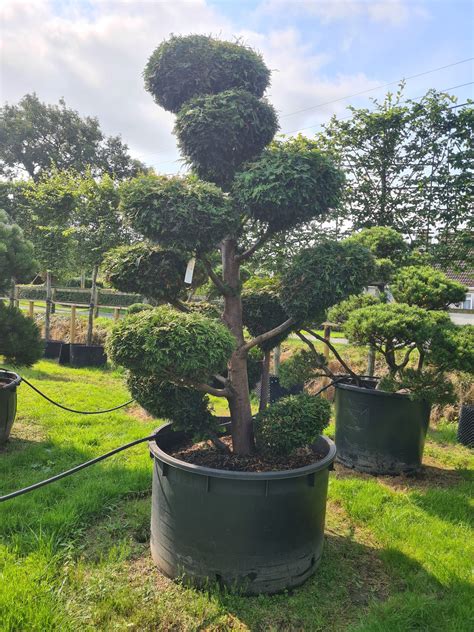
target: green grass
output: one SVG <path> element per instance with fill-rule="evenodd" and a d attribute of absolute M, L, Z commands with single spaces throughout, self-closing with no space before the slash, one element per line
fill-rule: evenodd
<path fill-rule="evenodd" d="M 214 590 L 201 592 L 167 580 L 153 567 L 148 550 L 151 473 L 151 463 L 145 446 L 139 446 L 36 492 L 0 505 L 0 630 L 7 632 L 108 630 L 165 631 L 214 630 L 392 632 L 471 632 L 474 626 L 471 613 L 473 537 L 472 528 L 473 454 L 456 444 L 452 424 L 440 424 L 431 434 L 426 449 L 426 470 L 417 477 L 376 478 L 351 473 L 339 467 L 331 475 L 324 556 L 316 575 L 301 588 L 285 595 L 247 598 Z M 0 493 L 6 493 L 44 478 L 148 433 L 160 423 L 143 416 L 137 408 L 89 417 L 66 413 L 51 406 L 24 385 L 19 388 L 19 409 L 10 444 L 0 452 Z M 84 409 L 99 409 L 127 400 L 128 394 L 117 371 L 67 369 L 45 360 L 23 374 L 59 401 Z"/>

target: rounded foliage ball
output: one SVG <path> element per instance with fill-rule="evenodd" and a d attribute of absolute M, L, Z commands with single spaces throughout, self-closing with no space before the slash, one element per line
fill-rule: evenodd
<path fill-rule="evenodd" d="M 397 301 L 421 307 L 430 310 L 446 310 L 450 304 L 461 302 L 465 299 L 467 288 L 458 282 L 451 280 L 441 271 L 429 266 L 407 266 L 398 271 L 395 275 L 390 285 L 391 292 Z"/>
<path fill-rule="evenodd" d="M 163 306 L 128 316 L 114 326 L 107 340 L 108 355 L 114 363 L 121 365 L 140 375 L 153 375 L 163 381 L 186 380 L 197 382 L 207 381 L 211 376 L 223 370 L 234 349 L 235 339 L 226 326 L 217 321 L 196 313 L 183 313 L 168 307 Z"/>
<path fill-rule="evenodd" d="M 153 306 L 149 304 L 143 303 L 134 303 L 127 308 L 127 314 L 129 315 L 141 312 L 142 311 L 152 310 Z"/>
<path fill-rule="evenodd" d="M 9 364 L 16 365 L 31 366 L 43 356 L 44 348 L 39 329 L 32 319 L 24 315 L 19 309 L 7 306 L 0 300 L 0 356 L 4 356 L 5 362 Z"/>
<path fill-rule="evenodd" d="M 375 226 L 370 228 L 366 228 L 348 238 L 347 241 L 359 244 L 370 250 L 377 259 L 389 259 L 394 260 L 399 264 L 401 259 L 408 254 L 408 245 L 405 241 L 401 233 L 391 227 L 383 226 Z"/>
<path fill-rule="evenodd" d="M 186 254 L 170 250 L 164 250 L 157 246 L 152 246 L 146 243 L 142 242 L 136 244 L 118 247 L 108 252 L 104 258 L 103 267 L 107 281 L 115 288 L 124 292 L 138 293 L 150 299 L 160 302 L 173 302 L 185 291 L 184 278 L 187 262 Z M 129 308 L 128 313 L 132 313 Z"/>
<path fill-rule="evenodd" d="M 261 56 L 251 49 L 241 44 L 218 40 L 209 36 L 201 35 L 188 36 L 173 36 L 159 45 L 151 56 L 144 70 L 145 87 L 153 96 L 157 104 L 169 111 L 177 113 L 186 102 L 199 95 L 214 94 L 233 89 L 242 89 L 260 98 L 269 84 L 270 73 Z"/>
<path fill-rule="evenodd" d="M 227 188 L 236 171 L 245 162 L 255 157 L 270 143 L 278 128 L 277 116 L 274 109 L 266 100 L 258 98 L 245 90 L 230 90 L 213 95 L 198 97 L 188 102 L 180 111 L 176 119 L 175 130 L 179 147 L 196 173 L 202 178 Z"/>
<path fill-rule="evenodd" d="M 303 349 L 295 352 L 291 356 L 281 364 L 279 372 L 280 384 L 285 388 L 289 389 L 299 385 L 304 384 L 314 378 L 316 373 L 321 373 L 321 369 L 327 366 L 327 358 L 321 353 Z"/>
<path fill-rule="evenodd" d="M 163 247 L 194 252 L 209 252 L 226 236 L 233 233 L 238 225 L 238 217 L 229 200 L 219 188 L 208 182 L 201 181 L 194 177 L 160 176 L 151 174 L 139 176 L 124 183 L 121 188 L 121 208 L 134 229 Z"/>
<path fill-rule="evenodd" d="M 132 396 L 151 416 L 158 418 L 167 419 L 173 423 L 174 429 L 187 432 L 194 436 L 198 435 L 204 437 L 214 422 L 211 414 L 209 397 L 205 394 L 194 389 L 183 387 L 161 380 L 154 376 L 141 376 L 131 372 L 127 379 L 127 384 Z"/>
<path fill-rule="evenodd" d="M 360 308 L 378 304 L 383 302 L 381 298 L 367 293 L 361 293 L 363 294 L 352 295 L 330 308 L 327 313 L 327 320 L 337 325 L 341 325 L 346 322 L 353 311 Z"/>
<path fill-rule="evenodd" d="M 315 218 L 324 218 L 330 209 L 336 207 L 339 201 L 344 180 L 342 173 L 330 158 L 319 150 L 317 143 L 301 137 L 273 142 L 256 161 L 246 166 L 245 170 L 237 174 L 234 181 L 233 194 L 239 207 L 256 219 L 268 224 L 273 232 L 284 230 Z"/>
<path fill-rule="evenodd" d="M 273 404 L 257 415 L 255 421 L 255 435 L 258 450 L 264 454 L 283 456 L 288 456 L 297 449 L 310 446 L 329 423 L 331 411 L 330 405 L 327 400 L 305 394 L 300 394 L 284 398 Z"/>
<path fill-rule="evenodd" d="M 275 288 L 269 286 L 258 289 L 250 289 L 245 288 L 242 292 L 243 323 L 247 328 L 253 338 L 280 325 L 288 319 L 288 315 L 282 306 L 278 293 Z M 291 331 L 290 327 L 284 332 L 266 341 L 261 345 L 262 351 L 269 351 L 286 339 Z"/>
<path fill-rule="evenodd" d="M 325 320 L 325 312 L 329 308 L 352 294 L 360 293 L 372 280 L 374 268 L 374 259 L 371 253 L 365 248 L 353 243 L 330 241 L 323 241 L 312 248 L 301 251 L 293 260 L 282 277 L 281 301 L 287 313 L 299 322 L 309 322 L 319 324 Z"/>

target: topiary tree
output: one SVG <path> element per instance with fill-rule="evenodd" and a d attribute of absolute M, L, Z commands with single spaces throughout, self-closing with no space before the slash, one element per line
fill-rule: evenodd
<path fill-rule="evenodd" d="M 33 321 L 22 314 L 18 308 L 8 307 L 0 300 L 0 353 L 8 363 L 30 366 L 42 356 L 43 348 L 40 336 L 40 331 Z M 11 283 L 11 279 L 22 280 L 34 273 L 37 265 L 33 255 L 33 245 L 23 237 L 23 233 L 19 226 L 10 222 L 7 214 L 0 210 L 0 291 L 2 295 Z"/>
<path fill-rule="evenodd" d="M 342 326 L 348 319 L 352 312 L 363 307 L 367 307 L 378 304 L 382 302 L 381 297 L 367 293 L 352 295 L 327 310 L 327 317 L 330 322 L 338 326 Z"/>
<path fill-rule="evenodd" d="M 373 256 L 361 245 L 329 243 L 303 254 L 289 266 L 277 295 L 265 294 L 268 300 L 278 299 L 278 307 L 253 320 L 245 314 L 253 300 L 242 291 L 241 267 L 274 235 L 312 219 L 323 220 L 338 201 L 344 176 L 314 142 L 301 138 L 271 142 L 278 126 L 274 108 L 262 98 L 271 76 L 260 56 L 246 47 L 202 36 L 173 37 L 159 46 L 151 56 L 145 70 L 145 85 L 159 105 L 177 114 L 174 132 L 183 155 L 191 168 L 190 176 L 139 176 L 121 186 L 121 210 L 134 230 L 161 247 L 187 253 L 202 261 L 224 304 L 220 322 L 198 314 L 183 314 L 165 307 L 132 315 L 118 325 L 109 342 L 110 357 L 130 370 L 132 377 L 154 377 L 157 385 L 166 383 L 226 398 L 230 408 L 233 451 L 244 456 L 255 449 L 247 363 L 252 348 L 273 346 L 278 338 L 304 322 L 313 322 L 330 305 L 352 293 L 361 292 L 373 270 Z M 331 289 L 322 293 L 320 271 L 334 282 Z M 215 251 L 220 251 L 221 267 L 215 266 Z M 256 235 L 249 244 L 248 234 Z M 245 322 L 253 332 L 246 333 Z M 318 273 L 313 269 L 322 263 Z"/>
<path fill-rule="evenodd" d="M 450 304 L 461 302 L 465 299 L 467 288 L 458 282 L 450 280 L 444 273 L 429 266 L 408 266 L 398 271 L 390 283 L 390 290 L 397 301 L 431 310 L 446 310 Z"/>

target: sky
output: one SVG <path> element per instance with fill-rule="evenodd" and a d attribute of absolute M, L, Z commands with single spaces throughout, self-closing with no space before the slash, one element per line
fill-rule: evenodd
<path fill-rule="evenodd" d="M 347 106 L 371 107 L 371 98 L 380 98 L 401 79 L 427 73 L 406 81 L 405 96 L 419 98 L 430 88 L 448 90 L 462 102 L 474 97 L 474 71 L 473 56 L 474 1 L 470 0 L 260 0 L 113 0 L 0 0 L 0 101 L 14 103 L 27 93 L 35 92 L 41 100 L 55 104 L 61 97 L 82 115 L 97 116 L 106 135 L 120 134 L 134 156 L 162 173 L 175 173 L 183 169 L 172 131 L 174 116 L 158 107 L 143 86 L 142 71 L 153 49 L 171 34 L 203 33 L 230 40 L 237 38 L 261 52 L 272 73 L 272 82 L 266 94 L 279 113 L 281 132 L 285 134 L 304 133 L 311 137 L 334 114 L 343 117 L 348 115 Z M 379 87 L 394 81 L 391 87 Z"/>

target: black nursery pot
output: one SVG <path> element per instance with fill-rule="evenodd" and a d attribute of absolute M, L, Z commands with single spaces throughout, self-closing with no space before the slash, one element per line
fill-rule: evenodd
<path fill-rule="evenodd" d="M 70 344 L 70 365 L 76 368 L 89 367 L 100 367 L 105 365 L 107 361 L 107 357 L 104 351 L 104 347 L 100 345 Z"/>
<path fill-rule="evenodd" d="M 49 359 L 58 359 L 60 355 L 61 347 L 64 343 L 61 341 L 50 340 L 48 341 L 44 341 L 45 346 L 44 349 L 44 358 Z"/>
<path fill-rule="evenodd" d="M 365 388 L 343 383 L 336 384 L 335 395 L 335 411 L 336 423 L 335 440 L 337 448 L 337 461 L 345 466 L 363 472 L 394 475 L 415 472 L 421 468 L 426 435 L 429 423 L 431 407 L 427 402 L 411 400 L 408 395 L 391 393 L 375 390 L 376 380 L 366 381 Z"/>
<path fill-rule="evenodd" d="M 71 345 L 68 343 L 62 343 L 61 346 L 58 361 L 60 365 L 69 365 L 70 361 L 70 349 Z"/>
<path fill-rule="evenodd" d="M 9 437 L 13 423 L 15 419 L 17 407 L 17 388 L 21 381 L 20 376 L 16 373 L 0 370 L 0 445 L 5 444 Z"/>
<path fill-rule="evenodd" d="M 298 586 L 314 573 L 322 555 L 329 470 L 334 460 L 336 452 L 334 444 L 325 437 L 318 438 L 318 446 L 327 455 L 318 463 L 292 470 L 260 473 L 219 470 L 194 465 L 171 457 L 166 451 L 180 444 L 186 436 L 182 433 L 173 431 L 168 423 L 157 432 L 157 440 L 150 443 L 150 453 L 154 460 L 151 529 L 151 551 L 158 568 L 170 578 L 183 578 L 191 584 L 202 587 L 216 583 L 226 588 L 248 594 L 273 593 Z"/>
<path fill-rule="evenodd" d="M 458 442 L 467 447 L 474 448 L 474 405 L 469 405 L 465 404 L 461 406 L 457 435 Z"/>

